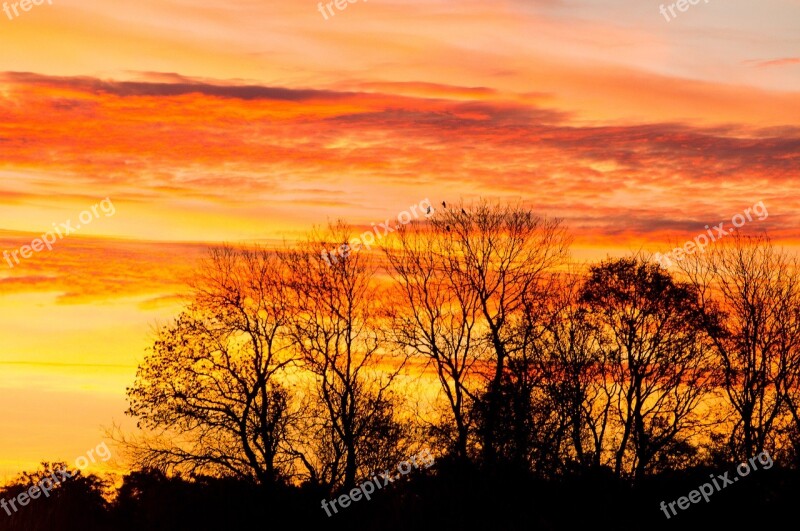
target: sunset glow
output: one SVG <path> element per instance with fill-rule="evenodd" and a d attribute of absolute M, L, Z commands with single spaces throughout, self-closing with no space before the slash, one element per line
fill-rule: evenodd
<path fill-rule="evenodd" d="M 425 199 L 470 202 L 480 198 L 520 201 L 543 215 L 562 218 L 574 238 L 572 255 L 582 261 L 639 251 L 664 252 L 763 200 L 769 216 L 748 222 L 746 229 L 767 230 L 778 243 L 795 248 L 800 242 L 800 5 L 797 1 L 701 2 L 667 23 L 656 2 L 599 2 L 587 0 L 358 1 L 325 20 L 314 2 L 145 0 L 119 3 L 90 0 L 52 0 L 10 18 L 0 11 L 0 253 L 17 251 L 68 220 L 82 227 L 20 262 L 0 258 L 0 405 L 0 475 L 8 477 L 45 459 L 73 460 L 104 439 L 104 428 L 134 425 L 125 415 L 125 391 L 153 338 L 154 328 L 174 317 L 185 302 L 186 281 L 209 246 L 226 242 L 274 244 L 303 238 L 311 229 L 341 218 L 366 231 Z M 107 198 L 115 209 L 81 225 L 80 214 Z"/>

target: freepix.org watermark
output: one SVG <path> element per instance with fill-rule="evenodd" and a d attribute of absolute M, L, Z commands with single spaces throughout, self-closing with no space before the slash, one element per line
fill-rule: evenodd
<path fill-rule="evenodd" d="M 323 249 L 321 252 L 322 259 L 329 265 L 338 263 L 338 259 L 335 255 L 345 258 L 351 253 L 359 251 L 363 247 L 370 249 L 375 243 L 377 238 L 379 240 L 396 230 L 397 225 L 392 226 L 388 217 L 384 223 L 376 224 L 372 223 L 373 229 L 362 233 L 360 237 L 352 238 L 348 243 L 344 243 L 330 251 Z M 427 218 L 433 214 L 433 209 L 428 198 L 419 201 L 419 204 L 410 206 L 408 211 L 401 212 L 397 217 L 397 221 L 399 225 L 407 225 L 413 218 L 418 218 L 421 212 Z"/>
<path fill-rule="evenodd" d="M 54 243 L 68 235 L 80 229 L 81 225 L 87 225 L 100 216 L 98 212 L 98 208 L 107 217 L 113 216 L 116 211 L 114 206 L 110 199 L 107 197 L 98 204 L 93 205 L 91 208 L 83 211 L 79 214 L 78 219 L 80 223 L 73 226 L 71 219 L 57 226 L 53 222 L 54 231 L 49 231 L 40 237 L 33 240 L 30 245 L 24 245 L 20 249 L 11 251 L 4 251 L 3 256 L 10 268 L 13 268 L 15 263 L 20 264 L 20 256 L 24 259 L 30 258 L 33 252 L 39 252 L 45 249 L 51 250 Z M 10 259 L 14 258 L 14 263 Z"/>
<path fill-rule="evenodd" d="M 336 0 L 328 2 L 324 8 L 322 2 L 318 2 L 318 9 L 326 21 L 327 21 L 329 17 L 326 13 L 325 7 L 327 7 L 328 12 L 332 18 L 335 14 L 333 7 L 335 5 L 338 11 L 344 11 L 348 6 L 348 4 L 353 4 L 359 0 Z M 368 0 L 362 0 L 365 2 Z"/>
<path fill-rule="evenodd" d="M 422 464 L 426 469 L 433 465 L 434 459 L 427 448 L 409 459 L 398 464 L 397 469 L 399 473 L 391 476 L 389 468 L 382 473 L 376 475 L 370 480 L 361 483 L 358 487 L 354 488 L 347 494 L 342 494 L 337 498 L 329 501 L 323 499 L 321 507 L 324 509 L 328 517 L 333 516 L 329 509 L 332 508 L 334 514 L 339 513 L 336 506 L 337 502 L 341 508 L 345 508 L 349 506 L 351 502 L 356 502 L 362 499 L 362 496 L 368 500 L 371 500 L 371 496 L 375 491 L 384 487 L 411 472 L 414 468 L 419 469 Z"/>
<path fill-rule="evenodd" d="M 675 12 L 676 6 L 679 12 L 686 12 L 691 5 L 695 5 L 701 2 L 699 0 L 678 0 L 677 2 L 673 3 L 667 7 L 663 4 L 660 5 L 659 12 L 665 17 L 668 23 L 669 22 L 678 16 Z M 667 13 L 667 9 L 672 16 L 672 19 Z M 709 2 L 709 0 L 704 0 L 705 4 Z"/>
<path fill-rule="evenodd" d="M 17 504 L 21 507 L 27 506 L 31 500 L 39 499 L 43 493 L 46 498 L 49 498 L 51 491 L 65 481 L 77 475 L 79 471 L 75 470 L 71 472 L 62 467 L 54 470 L 46 470 L 47 475 L 34 484 L 29 488 L 10 500 L 0 499 L 0 507 L 10 516 L 19 510 Z M 111 452 L 105 442 L 102 442 L 93 449 L 88 450 L 85 456 L 78 457 L 75 461 L 75 466 L 77 470 L 82 470 L 88 466 L 90 462 L 96 463 L 95 454 L 105 463 L 111 458 Z"/>
<path fill-rule="evenodd" d="M 706 503 L 710 501 L 710 496 L 715 493 L 728 486 L 738 482 L 740 478 L 745 477 L 752 471 L 759 470 L 755 460 L 758 459 L 758 464 L 761 464 L 765 471 L 773 467 L 773 461 L 770 455 L 766 451 L 762 451 L 759 455 L 752 457 L 747 461 L 740 463 L 736 468 L 737 477 L 729 478 L 730 471 L 720 475 L 710 474 L 712 482 L 701 485 L 698 490 L 693 490 L 689 492 L 688 496 L 683 496 L 672 502 L 666 503 L 662 500 L 660 507 L 668 520 L 672 517 L 667 510 L 669 506 L 672 516 L 678 515 L 674 507 L 677 503 L 678 509 L 685 510 L 690 507 L 690 503 L 699 503 L 702 498 Z"/>
<path fill-rule="evenodd" d="M 45 0 L 22 0 L 18 2 L 13 2 L 10 7 L 8 2 L 3 2 L 2 9 L 6 14 L 10 20 L 14 20 L 15 17 L 21 16 L 17 8 L 18 7 L 25 12 L 30 11 L 33 6 L 38 6 L 43 4 Z M 47 0 L 48 4 L 52 6 L 52 0 Z M 14 16 L 13 18 L 11 12 L 13 10 Z"/>
<path fill-rule="evenodd" d="M 745 209 L 743 213 L 737 214 L 732 217 L 731 222 L 734 228 L 725 229 L 725 222 L 721 222 L 717 225 L 713 227 L 713 231 L 709 229 L 709 225 L 705 225 L 706 233 L 702 233 L 691 240 L 687 240 L 682 247 L 677 247 L 667 254 L 656 253 L 654 257 L 663 267 L 667 267 L 671 266 L 673 260 L 678 261 L 684 259 L 686 255 L 694 254 L 698 250 L 702 253 L 709 244 L 718 240 L 734 232 L 736 228 L 742 227 L 746 223 L 753 220 L 753 214 L 758 221 L 766 220 L 768 216 L 767 208 L 762 200 L 750 207 Z"/>

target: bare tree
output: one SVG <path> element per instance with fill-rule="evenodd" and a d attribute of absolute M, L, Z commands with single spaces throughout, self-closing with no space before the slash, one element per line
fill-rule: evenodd
<path fill-rule="evenodd" d="M 729 402 L 737 415 L 729 443 L 735 458 L 746 458 L 767 449 L 774 449 L 785 405 L 796 426 L 800 427 L 797 411 L 798 401 L 800 323 L 798 319 L 800 288 L 796 261 L 775 247 L 767 236 L 745 236 L 737 234 L 723 242 L 718 242 L 701 254 L 689 255 L 678 263 L 678 267 L 698 289 L 706 319 L 706 327 L 713 341 L 724 379 L 723 386 Z M 721 318 L 712 317 L 719 312 Z"/>
<path fill-rule="evenodd" d="M 774 311 L 775 315 L 775 338 L 774 348 L 780 364 L 778 382 L 780 395 L 784 400 L 786 419 L 788 438 L 786 442 L 790 447 L 794 464 L 800 464 L 800 268 L 797 258 L 781 252 L 778 268 L 771 280 L 776 283 L 775 291 L 777 299 Z"/>
<path fill-rule="evenodd" d="M 481 434 L 484 460 L 491 462 L 496 457 L 495 438 L 498 429 L 497 422 L 502 398 L 500 392 L 508 359 L 521 351 L 517 336 L 527 300 L 532 300 L 541 289 L 540 284 L 547 283 L 549 274 L 566 259 L 569 239 L 559 220 L 544 219 L 521 205 L 496 205 L 482 201 L 469 207 L 460 204 L 453 207 L 439 210 L 429 221 L 442 236 L 441 253 L 446 261 L 445 267 L 454 273 L 455 284 L 469 290 L 477 297 L 480 330 L 490 343 L 492 351 L 491 368 L 485 375 L 489 384 L 483 398 L 486 402 L 485 415 Z"/>
<path fill-rule="evenodd" d="M 553 287 L 547 304 L 531 308 L 529 326 L 540 331 L 531 334 L 535 339 L 533 347 L 536 351 L 536 369 L 541 375 L 545 401 L 550 404 L 557 420 L 549 431 L 553 436 L 554 457 L 559 468 L 570 470 L 572 460 L 582 468 L 599 467 L 605 463 L 603 459 L 610 433 L 609 422 L 617 387 L 610 375 L 610 364 L 606 356 L 611 350 L 602 342 L 608 340 L 598 327 L 599 323 L 589 318 L 590 309 L 585 301 L 581 300 L 583 277 L 576 272 L 565 272 Z"/>
<path fill-rule="evenodd" d="M 397 345 L 426 360 L 434 370 L 449 408 L 455 435 L 449 443 L 452 453 L 459 458 L 467 458 L 470 427 L 468 414 L 474 394 L 470 387 L 475 363 L 484 356 L 486 343 L 477 333 L 476 326 L 480 311 L 477 293 L 461 281 L 461 277 L 449 266 L 448 247 L 443 244 L 443 233 L 430 223 L 413 223 L 399 229 L 395 234 L 395 240 L 385 249 L 389 264 L 389 272 L 396 284 L 398 304 L 391 308 L 392 338 Z M 445 424 L 439 431 L 449 432 Z"/>
<path fill-rule="evenodd" d="M 139 367 L 134 385 L 127 390 L 130 408 L 127 413 L 138 418 L 138 425 L 150 433 L 140 441 L 128 441 L 140 466 L 244 477 L 268 484 L 284 479 L 288 457 L 285 442 L 292 415 L 289 408 L 290 395 L 280 376 L 295 359 L 285 334 L 287 322 L 285 280 L 279 261 L 274 254 L 263 250 L 238 250 L 225 247 L 212 250 L 195 279 L 193 304 L 172 324 L 161 328 L 150 354 Z"/>
<path fill-rule="evenodd" d="M 345 252 L 334 261 L 324 260 L 321 255 L 331 240 L 346 245 L 351 236 L 349 227 L 340 223 L 330 227 L 327 236 L 314 235 L 295 249 L 287 251 L 284 256 L 291 278 L 288 285 L 291 291 L 291 335 L 303 361 L 303 368 L 313 376 L 312 386 L 318 401 L 314 416 L 304 435 L 314 434 L 314 441 L 303 449 L 295 448 L 296 454 L 305 467 L 311 481 L 329 487 L 338 486 L 353 487 L 360 475 L 370 475 L 375 467 L 399 459 L 403 451 L 404 429 L 396 419 L 395 404 L 389 387 L 403 365 L 403 359 L 396 361 L 387 349 L 382 330 L 380 307 L 382 299 L 371 257 L 367 252 Z"/>

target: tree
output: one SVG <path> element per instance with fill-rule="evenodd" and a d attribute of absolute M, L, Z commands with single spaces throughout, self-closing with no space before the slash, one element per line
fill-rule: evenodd
<path fill-rule="evenodd" d="M 542 218 L 521 205 L 492 205 L 484 200 L 466 209 L 462 204 L 439 210 L 429 221 L 441 236 L 440 253 L 443 261 L 442 266 L 452 273 L 452 285 L 476 298 L 479 318 L 476 331 L 485 337 L 490 346 L 491 358 L 484 375 L 487 383 L 483 399 L 486 403 L 481 436 L 483 457 L 486 462 L 493 463 L 497 454 L 496 442 L 499 412 L 503 398 L 501 391 L 509 358 L 519 355 L 525 349 L 516 339 L 526 306 L 542 294 L 542 284 L 548 284 L 551 272 L 566 259 L 569 239 L 560 221 Z"/>
<path fill-rule="evenodd" d="M 612 436 L 609 422 L 616 388 L 609 377 L 610 361 L 606 355 L 613 350 L 607 345 L 608 338 L 601 331 L 599 321 L 589 318 L 591 308 L 586 300 L 581 300 L 583 277 L 577 272 L 568 271 L 560 275 L 558 283 L 554 285 L 546 304 L 530 308 L 527 326 L 533 330 L 528 334 L 534 338 L 533 345 L 536 371 L 540 374 L 544 402 L 550 405 L 554 419 L 548 432 L 552 434 L 551 455 L 556 462 L 549 467 L 562 470 L 572 470 L 572 461 L 582 468 L 598 468 L 604 463 L 603 458 L 608 438 Z"/>
<path fill-rule="evenodd" d="M 71 471 L 71 477 L 65 477 L 58 470 L 69 471 L 65 462 L 43 462 L 40 469 L 30 472 L 22 472 L 0 488 L 0 494 L 5 510 L 0 510 L 0 531 L 42 531 L 63 528 L 103 531 L 113 529 L 107 513 L 110 504 L 104 499 L 110 487 L 110 482 L 92 474 L 87 475 L 78 470 Z M 10 502 L 24 492 L 29 496 L 25 505 Z"/>
<path fill-rule="evenodd" d="M 290 333 L 305 370 L 312 376 L 312 387 L 317 399 L 310 407 L 314 413 L 304 428 L 305 439 L 310 433 L 315 437 L 303 448 L 295 447 L 295 454 L 303 464 L 311 481 L 329 487 L 354 488 L 358 477 L 371 475 L 377 466 L 402 458 L 405 429 L 396 419 L 395 402 L 389 387 L 405 362 L 402 358 L 393 365 L 392 353 L 387 350 L 382 328 L 381 302 L 383 297 L 375 278 L 375 268 L 367 252 L 345 252 L 333 262 L 321 258 L 329 239 L 346 245 L 351 236 L 349 227 L 340 223 L 330 226 L 328 236 L 313 235 L 309 240 L 286 252 L 284 258 L 290 278 L 288 284 L 291 294 Z"/>
<path fill-rule="evenodd" d="M 475 395 L 470 383 L 474 378 L 473 368 L 478 360 L 485 357 L 487 342 L 478 335 L 476 326 L 479 316 L 479 300 L 476 292 L 462 282 L 457 272 L 448 266 L 447 245 L 443 243 L 444 234 L 436 227 L 426 223 L 413 223 L 397 229 L 392 245 L 385 248 L 390 274 L 394 280 L 397 304 L 391 307 L 392 339 L 396 345 L 424 359 L 433 369 L 449 408 L 454 435 L 449 442 L 449 449 L 457 459 L 466 459 L 468 454 L 468 439 L 471 425 L 468 414 Z M 438 431 L 447 435 L 449 422 L 440 418 Z"/>
<path fill-rule="evenodd" d="M 607 349 L 602 355 L 608 364 L 607 385 L 615 403 L 613 408 L 619 425 L 619 434 L 615 441 L 613 465 L 616 474 L 639 477 L 645 473 L 656 458 L 677 441 L 687 441 L 704 422 L 696 409 L 714 388 L 710 343 L 704 333 L 704 316 L 698 303 L 698 293 L 693 287 L 675 282 L 666 271 L 639 258 L 625 258 L 604 262 L 591 268 L 589 276 L 582 289 L 581 300 L 587 304 L 587 317 L 603 338 L 600 342 L 601 348 Z"/>
<path fill-rule="evenodd" d="M 261 483 L 272 483 L 286 479 L 288 452 L 286 441 L 293 414 L 290 410 L 291 397 L 281 378 L 296 359 L 287 336 L 286 278 L 277 254 L 262 250 L 240 250 L 225 247 L 212 250 L 195 279 L 192 305 L 171 324 L 161 328 L 150 354 L 139 367 L 134 385 L 128 389 L 129 415 L 137 417 L 139 426 L 150 432 L 140 441 L 128 441 L 138 465 L 147 468 L 187 470 L 191 472 L 245 477 Z"/>
<path fill-rule="evenodd" d="M 784 413 L 788 413 L 796 428 L 800 431 L 800 418 L 797 413 L 800 386 L 800 280 L 797 261 L 775 247 L 767 236 L 744 236 L 737 234 L 723 242 L 718 242 L 702 254 L 690 255 L 678 263 L 680 270 L 698 290 L 708 333 L 712 339 L 723 377 L 723 388 L 737 418 L 728 442 L 735 458 L 744 459 L 776 446 L 779 428 L 784 421 Z"/>

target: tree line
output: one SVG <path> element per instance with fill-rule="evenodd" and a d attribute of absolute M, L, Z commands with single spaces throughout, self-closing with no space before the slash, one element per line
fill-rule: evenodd
<path fill-rule="evenodd" d="M 800 272 L 796 256 L 776 246 L 766 234 L 735 235 L 665 269 L 643 253 L 578 265 L 570 256 L 571 235 L 561 220 L 539 216 L 523 205 L 481 202 L 439 209 L 428 219 L 403 225 L 384 240 L 381 252 L 345 252 L 334 262 L 324 260 L 321 253 L 335 245 L 346 250 L 355 230 L 342 221 L 311 233 L 305 240 L 277 249 L 226 246 L 213 248 L 193 279 L 191 304 L 172 322 L 161 327 L 128 392 L 129 414 L 136 418 L 142 433 L 124 439 L 134 463 L 141 468 L 244 480 L 264 485 L 304 485 L 326 492 L 352 488 L 362 479 L 406 459 L 422 447 L 436 448 L 437 458 L 487 469 L 521 470 L 543 479 L 601 472 L 634 483 L 663 472 L 738 462 L 766 450 L 786 468 L 800 462 Z"/>

